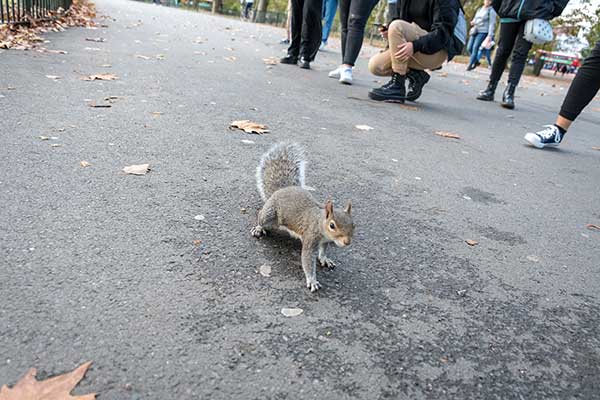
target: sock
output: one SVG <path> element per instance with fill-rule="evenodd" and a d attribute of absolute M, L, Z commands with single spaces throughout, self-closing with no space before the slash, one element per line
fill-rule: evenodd
<path fill-rule="evenodd" d="M 555 128 L 556 126 L 557 128 L 561 134 L 562 137 L 567 131 L 563 128 L 556 124 L 554 124 Z"/>

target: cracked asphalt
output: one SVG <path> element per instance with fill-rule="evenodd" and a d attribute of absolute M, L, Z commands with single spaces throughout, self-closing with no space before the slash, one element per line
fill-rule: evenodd
<path fill-rule="evenodd" d="M 420 101 L 405 107 L 368 101 L 367 90 L 382 83 L 366 71 L 367 56 L 377 50 L 366 47 L 359 62 L 354 86 L 341 86 L 325 74 L 339 62 L 339 49 L 320 53 L 310 72 L 286 65 L 265 65 L 263 58 L 282 56 L 282 29 L 133 1 L 97 0 L 101 27 L 46 34 L 47 47 L 67 54 L 3 50 L 0 55 L 0 384 L 13 384 L 31 367 L 37 367 L 39 380 L 69 370 L 90 359 L 94 363 L 74 393 L 96 392 L 104 399 L 600 399 L 600 232 L 586 228 L 587 224 L 600 225 L 600 150 L 600 102 L 597 97 L 574 125 L 559 149 L 541 152 L 523 144 L 523 133 L 552 122 L 566 92 L 567 81 L 525 78 L 513 111 L 473 99 L 485 83 L 487 71 L 464 72 L 464 65 L 450 64 L 434 73 Z M 317 272 L 324 289 L 313 295 L 303 285 L 299 243 L 282 235 L 256 240 L 249 233 L 261 205 L 253 174 L 261 154 L 278 141 L 298 141 L 308 150 L 307 182 L 323 202 L 330 196 L 338 205 L 352 199 L 357 229 L 352 247 L 330 251 L 339 268 Z M 269 125 L 271 133 L 259 136 L 228 130 L 229 122 L 246 118 Z M 124 165 L 151 163 L 151 171 L 143 177 L 122 174 Z M 117 81 L 81 81 L 82 75 L 115 73 Z M 302 307 L 301 316 L 283 317 L 282 307 Z M 436 130 L 460 134 L 460 141 L 436 136 Z M 111 108 L 89 108 L 113 95 Z M 263 263 L 273 268 L 270 278 L 257 273 Z M 362 123 L 375 128 L 367 132 L 354 128 Z M 85 41 L 94 37 L 106 38 L 105 42 Z"/>

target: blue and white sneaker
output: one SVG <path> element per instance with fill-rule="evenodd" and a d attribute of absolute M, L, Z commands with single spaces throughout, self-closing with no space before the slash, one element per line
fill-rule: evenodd
<path fill-rule="evenodd" d="M 562 142 L 563 136 L 557 126 L 553 125 L 545 125 L 543 130 L 539 131 L 535 133 L 527 133 L 524 137 L 525 140 L 537 148 L 543 148 L 549 146 L 557 146 Z"/>

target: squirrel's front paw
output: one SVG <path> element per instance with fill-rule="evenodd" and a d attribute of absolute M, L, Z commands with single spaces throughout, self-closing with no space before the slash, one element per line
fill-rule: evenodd
<path fill-rule="evenodd" d="M 337 265 L 337 264 L 327 257 L 319 257 L 318 260 L 321 267 L 325 267 L 330 269 L 334 269 Z"/>
<path fill-rule="evenodd" d="M 312 279 L 307 279 L 307 288 L 309 288 L 311 292 L 314 292 L 321 288 L 321 284 L 314 278 L 310 278 Z"/>
<path fill-rule="evenodd" d="M 266 230 L 259 225 L 257 225 L 251 229 L 251 233 L 254 237 L 259 238 L 266 235 L 267 234 Z"/>

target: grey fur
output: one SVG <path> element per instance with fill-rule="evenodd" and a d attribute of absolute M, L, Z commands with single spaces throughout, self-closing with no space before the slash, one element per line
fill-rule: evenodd
<path fill-rule="evenodd" d="M 304 187 L 305 183 L 305 170 L 306 162 L 304 149 L 299 145 L 295 143 L 280 143 L 275 145 L 266 153 L 261 158 L 256 174 L 258 191 L 263 201 L 266 201 L 275 192 L 280 189 L 291 186 L 297 186 Z"/>

